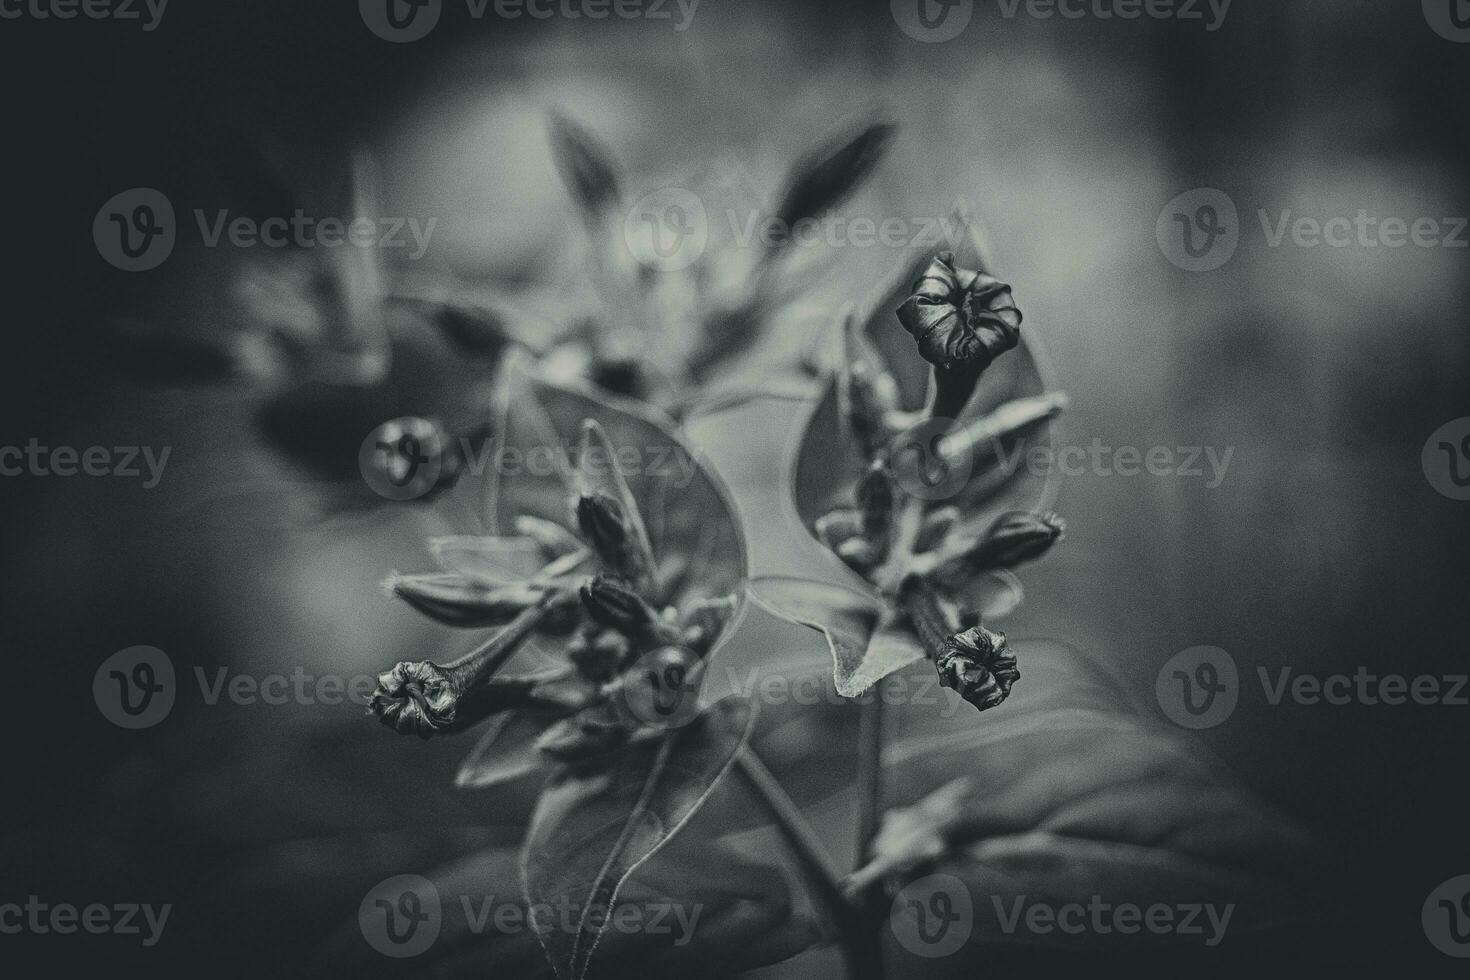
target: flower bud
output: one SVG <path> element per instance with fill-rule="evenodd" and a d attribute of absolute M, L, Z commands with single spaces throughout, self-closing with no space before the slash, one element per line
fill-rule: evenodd
<path fill-rule="evenodd" d="M 830 550 L 836 551 L 846 540 L 862 533 L 861 518 L 855 509 L 842 508 L 830 512 L 817 519 L 814 525 L 814 530 L 818 539 Z"/>
<path fill-rule="evenodd" d="M 964 547 L 963 552 L 942 562 L 935 571 L 935 577 L 942 582 L 952 583 L 959 579 L 969 578 L 978 573 L 1000 568 L 1009 568 L 1042 557 L 1065 532 L 1065 524 L 1056 514 L 1042 514 L 1016 511 L 1002 514 L 976 543 Z"/>
<path fill-rule="evenodd" d="M 1010 652 L 1005 635 L 978 626 L 953 635 L 947 640 L 945 648 L 935 662 L 941 684 L 956 690 L 962 698 L 981 711 L 997 706 L 1007 698 L 1013 685 L 1020 677 L 1016 659 Z"/>
<path fill-rule="evenodd" d="M 392 575 L 385 581 L 384 586 L 389 593 L 405 601 L 418 611 L 443 624 L 461 628 L 475 628 L 505 624 L 525 610 L 538 604 L 546 593 L 544 589 L 522 584 L 495 586 L 478 579 L 456 573 L 431 573 L 412 575 Z"/>
<path fill-rule="evenodd" d="M 885 547 L 890 538 L 896 516 L 897 502 L 897 487 L 892 471 L 886 466 L 874 463 L 859 480 L 855 489 L 855 497 L 861 517 L 863 534 L 869 541 Z"/>
<path fill-rule="evenodd" d="M 975 388 L 981 374 L 998 355 L 1017 346 L 1022 316 L 1012 300 L 1010 286 L 985 273 L 955 268 L 952 252 L 939 252 L 914 286 L 914 294 L 896 311 L 900 323 L 918 342 L 920 356 L 933 365 L 937 393 L 931 417 L 949 419 L 958 418 Z"/>
<path fill-rule="evenodd" d="M 595 490 L 579 496 L 576 506 L 576 519 L 584 537 L 610 572 L 631 582 L 647 582 L 651 576 L 652 569 L 646 560 L 636 532 L 623 506 L 618 500 Z"/>
<path fill-rule="evenodd" d="M 627 636 L 636 635 L 646 629 L 657 616 L 653 608 L 636 593 L 621 582 L 604 575 L 600 575 L 583 583 L 580 593 L 583 604 L 592 619 Z"/>

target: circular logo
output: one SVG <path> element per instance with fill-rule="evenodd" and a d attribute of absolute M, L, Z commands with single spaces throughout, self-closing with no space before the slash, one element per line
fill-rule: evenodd
<path fill-rule="evenodd" d="M 379 38 L 394 43 L 408 43 L 422 39 L 432 31 L 439 21 L 442 11 L 442 0 L 359 0 L 359 9 L 365 25 Z"/>
<path fill-rule="evenodd" d="M 973 16 L 974 0 L 890 0 L 891 13 L 899 28 L 908 36 L 922 42 L 935 43 L 951 40 L 964 31 Z"/>
<path fill-rule="evenodd" d="M 1193 729 L 1211 728 L 1222 723 L 1233 713 L 1239 698 L 1239 676 L 1234 660 L 1224 649 L 1211 646 L 1196 646 L 1177 654 L 1164 664 L 1156 677 L 1156 698 L 1162 710 L 1169 719 L 1182 727 Z"/>
<path fill-rule="evenodd" d="M 1421 453 L 1421 465 L 1430 485 L 1443 496 L 1459 501 L 1470 500 L 1470 417 L 1463 417 L 1447 423 L 1436 430 L 1425 443 Z"/>
<path fill-rule="evenodd" d="M 1425 901 L 1421 913 L 1422 926 L 1427 937 L 1436 949 L 1448 956 L 1459 958 L 1470 958 L 1470 875 L 1460 875 L 1446 881 L 1433 890 Z"/>
<path fill-rule="evenodd" d="M 406 958 L 422 954 L 437 940 L 442 924 L 441 898 L 433 883 L 419 875 L 399 875 L 384 880 L 371 889 L 361 902 L 358 913 L 360 930 L 368 944 L 384 955 L 396 958 Z"/>
<path fill-rule="evenodd" d="M 670 729 L 681 727 L 693 721 L 700 712 L 700 690 L 702 674 L 702 662 L 696 653 L 681 647 L 670 646 L 657 649 L 642 655 L 624 675 L 622 688 L 626 709 L 638 722 L 655 728 Z"/>
<path fill-rule="evenodd" d="M 445 456 L 445 441 L 439 427 L 429 421 L 415 417 L 403 417 L 386 422 L 373 431 L 362 443 L 359 453 L 359 467 L 365 481 L 374 492 L 389 500 L 402 501 L 417 499 L 430 491 L 437 485 L 443 469 Z"/>
<path fill-rule="evenodd" d="M 1436 33 L 1450 41 L 1461 43 L 1470 42 L 1470 3 L 1465 0 L 1422 0 L 1423 13 L 1428 24 Z"/>
<path fill-rule="evenodd" d="M 100 255 L 110 264 L 123 271 L 138 272 L 152 270 L 162 264 L 172 252 L 176 242 L 177 230 L 174 210 L 168 198 L 156 189 L 141 187 L 124 191 L 109 199 L 101 208 L 94 219 L 93 230 L 94 241 Z"/>
<path fill-rule="evenodd" d="M 708 244 L 709 228 L 707 212 L 699 197 L 684 188 L 666 187 L 646 195 L 633 205 L 624 219 L 624 240 L 631 254 L 641 265 L 660 271 L 677 271 L 688 267 L 700 258 Z"/>
<path fill-rule="evenodd" d="M 159 723 L 170 713 L 175 701 L 177 690 L 173 665 L 165 652 L 150 646 L 134 646 L 115 653 L 105 660 L 93 677 L 93 696 L 100 712 L 112 723 L 122 728 L 135 730 L 149 728 Z"/>
<path fill-rule="evenodd" d="M 933 874 L 917 880 L 904 887 L 896 896 L 890 909 L 889 926 L 898 942 L 911 953 L 924 958 L 944 957 L 956 952 L 968 941 L 974 926 L 973 900 L 967 886 L 958 878 L 945 874 Z"/>
<path fill-rule="evenodd" d="M 891 463 L 896 481 L 903 490 L 914 498 L 931 501 L 948 499 L 959 493 L 969 481 L 974 468 L 974 449 L 968 445 L 956 450 L 943 446 L 944 438 L 955 424 L 949 419 L 931 418 L 914 426 L 897 436 L 892 444 Z"/>
<path fill-rule="evenodd" d="M 1176 196 L 1160 212 L 1156 225 L 1156 235 L 1159 247 L 1169 261 L 1180 268 L 1192 272 L 1210 271 L 1224 265 L 1233 255 L 1239 243 L 1240 230 L 1237 211 L 1232 199 L 1222 191 L 1212 188 L 1196 188 Z"/>

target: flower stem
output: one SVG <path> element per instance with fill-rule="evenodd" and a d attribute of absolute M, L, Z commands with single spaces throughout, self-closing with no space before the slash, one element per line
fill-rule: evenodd
<path fill-rule="evenodd" d="M 807 880 L 837 927 L 849 980 L 882 980 L 883 971 L 878 930 L 865 928 L 865 916 L 845 898 L 840 883 L 841 877 L 810 824 L 752 748 L 745 746 L 736 755 L 736 766 L 750 788 L 762 802 L 796 856 Z"/>

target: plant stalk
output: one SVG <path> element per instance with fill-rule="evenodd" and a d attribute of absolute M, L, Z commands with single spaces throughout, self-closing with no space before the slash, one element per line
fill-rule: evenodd
<path fill-rule="evenodd" d="M 868 929 L 867 917 L 846 899 L 842 891 L 840 875 L 810 824 L 752 748 L 745 746 L 737 754 L 735 764 L 747 784 L 764 805 L 798 860 L 810 886 L 831 917 L 838 931 L 848 976 L 852 980 L 883 980 L 882 958 L 874 952 L 881 949 L 876 928 Z"/>

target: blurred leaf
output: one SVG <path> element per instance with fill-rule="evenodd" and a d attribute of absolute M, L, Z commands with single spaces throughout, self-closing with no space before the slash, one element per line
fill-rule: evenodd
<path fill-rule="evenodd" d="M 924 657 L 924 652 L 915 639 L 900 627 L 888 621 L 882 605 L 876 598 L 842 586 L 811 580 L 761 575 L 751 580 L 746 587 L 750 597 L 763 608 L 780 618 L 817 630 L 825 636 L 832 655 L 836 691 L 845 697 L 857 696 L 888 674 Z"/>
<path fill-rule="evenodd" d="M 570 902 L 577 917 L 575 928 L 566 932 L 546 914 L 533 916 L 533 924 L 559 977 L 582 980 L 609 918 L 594 919 L 595 910 L 613 910 L 622 884 L 635 869 L 679 831 L 708 796 L 747 739 L 754 712 L 750 702 L 731 697 L 715 705 L 695 723 L 656 740 L 619 752 L 611 770 L 581 773 L 566 767 L 548 783 L 533 815 L 522 858 L 522 880 L 528 905 L 542 913 Z"/>
<path fill-rule="evenodd" d="M 507 585 L 531 578 L 546 564 L 542 549 L 534 540 L 524 537 L 508 537 L 456 535 L 431 538 L 428 546 L 436 562 L 446 571 L 477 578 L 494 585 Z"/>
<path fill-rule="evenodd" d="M 549 122 L 551 151 L 559 173 L 588 228 L 595 230 L 611 210 L 617 208 L 621 200 L 620 170 L 610 150 L 588 130 L 560 113 L 554 113 Z"/>
<path fill-rule="evenodd" d="M 1110 903 L 1235 903 L 1232 931 L 1249 931 L 1307 919 L 1306 889 L 1321 879 L 1320 851 L 1303 831 L 1238 786 L 1222 764 L 1183 734 L 1137 716 L 1106 672 L 1065 645 L 1033 642 L 1017 650 L 1023 681 L 1003 710 L 964 718 L 964 725 L 930 724 L 930 733 L 894 744 L 884 759 L 893 798 L 926 800 L 895 815 L 881 861 L 915 872 L 932 845 L 929 835 L 942 836 L 951 854 L 941 869 L 963 879 L 974 895 L 1011 906 L 1019 896 L 1034 902 L 1086 902 L 1095 895 Z M 1057 932 L 1030 936 L 1022 929 L 1011 935 L 985 934 L 981 941 L 1084 943 L 1100 940 Z"/>
<path fill-rule="evenodd" d="M 854 134 L 845 135 L 814 151 L 794 166 L 775 217 L 781 228 L 789 230 L 804 219 L 817 218 L 841 204 L 857 190 L 881 160 L 896 129 L 891 123 L 870 123 Z"/>
<path fill-rule="evenodd" d="M 537 750 L 536 743 L 548 726 L 558 718 L 557 713 L 542 709 L 518 709 L 503 713 L 491 719 L 475 748 L 463 762 L 455 778 L 455 786 L 465 789 L 484 789 L 527 776 L 544 769 L 548 760 Z"/>

